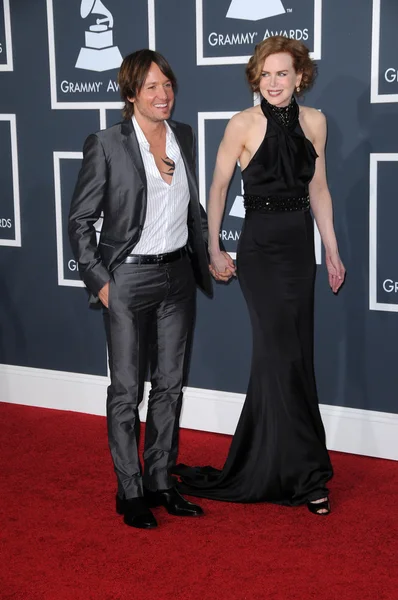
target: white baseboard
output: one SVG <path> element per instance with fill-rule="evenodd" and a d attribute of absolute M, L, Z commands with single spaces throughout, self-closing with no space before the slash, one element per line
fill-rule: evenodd
<path fill-rule="evenodd" d="M 49 370 L 4 365 L 0 365 L 0 401 L 24 405 L 86 413 L 105 416 L 105 402 L 108 379 L 104 377 Z M 326 431 L 329 449 L 362 455 L 398 460 L 398 415 L 394 414 L 326 405 L 321 405 L 321 412 Z M 185 392 L 181 423 L 181 427 L 233 435 L 245 397 L 240 394 L 188 387 Z M 141 420 L 145 420 L 148 387 L 147 385 L 145 398 L 140 411 Z"/>

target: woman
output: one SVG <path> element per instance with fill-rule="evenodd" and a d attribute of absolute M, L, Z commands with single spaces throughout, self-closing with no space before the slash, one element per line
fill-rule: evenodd
<path fill-rule="evenodd" d="M 242 170 L 246 215 L 239 243 L 237 265 L 240 284 L 249 309 L 253 333 L 253 351 L 251 373 L 247 396 L 223 471 L 210 468 L 192 468 L 180 465 L 173 471 L 181 477 L 180 487 L 185 493 L 225 501 L 248 502 L 266 501 L 292 506 L 304 504 L 315 514 L 326 515 L 331 511 L 326 483 L 332 476 L 332 468 L 325 443 L 325 434 L 319 411 L 313 367 L 313 308 L 315 268 L 313 225 L 310 206 L 324 243 L 330 288 L 336 293 L 344 280 L 345 270 L 339 256 L 333 225 L 332 204 L 325 173 L 326 119 L 318 110 L 298 105 L 295 98 L 311 86 L 316 71 L 307 49 L 301 42 L 276 35 L 257 45 L 245 71 L 252 91 L 261 93 L 261 105 L 249 108 L 233 117 L 227 127 L 218 152 L 208 209 L 211 269 L 215 279 L 224 280 L 232 275 L 234 269 L 219 249 L 219 234 L 228 186 L 238 159 Z"/>

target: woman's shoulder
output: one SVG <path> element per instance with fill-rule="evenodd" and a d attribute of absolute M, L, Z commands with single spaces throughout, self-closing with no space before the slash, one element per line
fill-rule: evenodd
<path fill-rule="evenodd" d="M 265 118 L 259 106 L 254 106 L 246 109 L 242 111 L 237 113 L 230 119 L 229 124 L 232 128 L 241 128 L 246 129 L 252 125 L 257 123 L 260 118 Z"/>
<path fill-rule="evenodd" d="M 326 117 L 320 110 L 309 107 L 300 106 L 300 123 L 306 137 L 309 138 L 315 146 L 319 155 L 321 150 L 324 147 L 326 139 L 327 131 Z"/>
<path fill-rule="evenodd" d="M 326 118 L 324 114 L 319 110 L 315 108 L 300 105 L 299 109 L 300 111 L 300 119 L 304 120 L 307 124 L 311 126 L 320 127 L 324 126 L 326 122 Z"/>

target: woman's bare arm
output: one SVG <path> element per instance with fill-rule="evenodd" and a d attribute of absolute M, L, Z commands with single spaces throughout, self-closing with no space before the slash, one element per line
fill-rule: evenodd
<path fill-rule="evenodd" d="M 213 268 L 220 273 L 224 272 L 228 265 L 227 259 L 221 252 L 219 242 L 219 234 L 224 211 L 228 187 L 238 160 L 245 146 L 245 141 L 247 133 L 247 128 L 245 125 L 246 118 L 240 112 L 230 120 L 226 128 L 224 136 L 219 147 L 210 191 L 208 207 L 209 239 L 209 252 Z"/>
<path fill-rule="evenodd" d="M 325 155 L 325 149 L 327 130 L 326 118 L 322 113 L 312 108 L 307 115 L 307 122 L 312 132 L 313 141 L 315 149 L 318 155 L 314 177 L 309 185 L 309 189 L 311 208 L 317 224 L 325 250 L 326 256 L 326 263 L 329 275 L 329 282 L 333 291 L 336 292 L 343 282 L 345 274 L 345 268 L 339 256 L 338 247 L 334 229 L 332 201 L 327 182 L 326 174 Z"/>

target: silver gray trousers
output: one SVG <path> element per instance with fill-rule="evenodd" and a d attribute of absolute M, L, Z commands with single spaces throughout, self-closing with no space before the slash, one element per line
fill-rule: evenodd
<path fill-rule="evenodd" d="M 118 494 L 127 498 L 143 496 L 143 486 L 150 490 L 168 489 L 174 484 L 169 472 L 175 464 L 178 451 L 178 431 L 182 400 L 182 390 L 185 380 L 195 312 L 196 287 L 190 259 L 186 256 L 173 262 L 162 264 L 122 264 L 112 274 L 109 292 L 109 309 L 104 308 L 103 313 L 108 346 L 111 381 L 107 396 L 107 421 L 109 446 L 118 483 Z M 143 475 L 138 449 L 140 425 L 138 408 L 143 396 L 144 384 L 149 367 L 151 385 L 145 434 Z"/>

